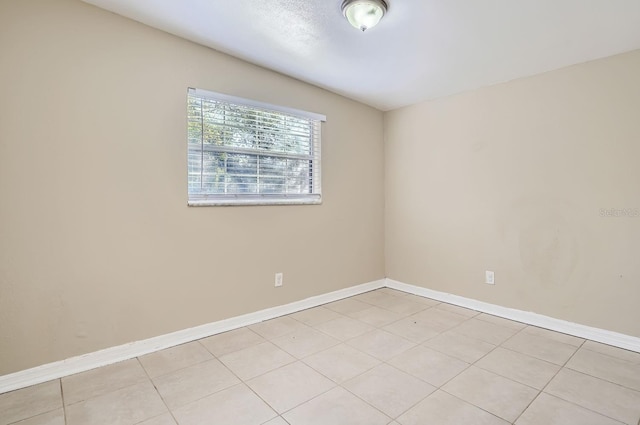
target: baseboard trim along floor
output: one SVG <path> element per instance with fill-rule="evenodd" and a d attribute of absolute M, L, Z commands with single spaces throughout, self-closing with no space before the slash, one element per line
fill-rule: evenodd
<path fill-rule="evenodd" d="M 126 360 L 203 338 L 342 299 L 384 287 L 390 288 L 448 303 L 532 325 L 584 338 L 640 353 L 640 338 L 565 321 L 534 313 L 513 309 L 400 282 L 390 279 L 381 279 L 283 305 L 147 339 L 113 347 L 17 372 L 0 377 L 0 394 Z"/>
<path fill-rule="evenodd" d="M 0 394 L 10 391 L 41 383 L 115 363 L 214 335 L 274 318 L 282 316 L 384 287 L 385 280 L 381 279 L 279 306 L 167 334 L 113 347 L 5 375 L 0 377 Z"/>
<path fill-rule="evenodd" d="M 478 311 L 527 324 L 563 333 L 633 351 L 640 352 L 640 338 L 606 330 L 570 322 L 535 313 L 505 307 L 455 295 L 400 282 L 386 278 L 385 286 L 397 290 Z"/>

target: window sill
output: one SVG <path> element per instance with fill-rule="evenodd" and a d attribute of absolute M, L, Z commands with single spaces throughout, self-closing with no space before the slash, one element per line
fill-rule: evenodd
<path fill-rule="evenodd" d="M 312 198 L 288 198 L 267 199 L 263 198 L 241 199 L 236 198 L 220 199 L 190 200 L 188 202 L 188 207 L 204 207 L 227 206 L 260 206 L 283 205 L 318 205 L 322 204 L 322 200 L 320 196 Z"/>

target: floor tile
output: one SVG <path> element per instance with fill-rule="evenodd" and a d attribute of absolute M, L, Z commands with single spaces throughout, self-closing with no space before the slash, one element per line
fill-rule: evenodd
<path fill-rule="evenodd" d="M 247 385 L 254 391 L 275 410 L 281 414 L 295 407 L 308 400 L 333 388 L 336 384 L 332 381 L 318 373 L 308 366 L 300 362 L 296 362 L 267 373 L 251 380 L 247 381 Z"/>
<path fill-rule="evenodd" d="M 206 425 L 210 424 L 221 425 L 261 425 L 273 418 L 278 417 L 276 413 L 244 384 L 240 384 L 194 402 L 175 410 L 174 415 L 180 425 Z"/>
<path fill-rule="evenodd" d="M 346 317 L 341 317 L 315 326 L 315 328 L 337 339 L 342 341 L 350 339 L 363 334 L 374 329 L 373 327 L 357 320 Z"/>
<path fill-rule="evenodd" d="M 64 403 L 68 405 L 84 400 L 95 397 L 129 386 L 144 382 L 148 382 L 149 378 L 137 359 L 129 360 L 106 366 L 62 378 L 62 386 L 64 394 Z"/>
<path fill-rule="evenodd" d="M 482 313 L 474 318 L 485 321 L 498 325 L 512 328 L 516 330 L 520 330 L 528 326 L 519 322 L 492 315 L 484 313 Z"/>
<path fill-rule="evenodd" d="M 474 318 L 472 318 L 451 330 L 457 333 L 484 341 L 495 345 L 499 345 L 517 333 L 517 330 L 510 327 L 503 326 Z"/>
<path fill-rule="evenodd" d="M 496 347 L 495 345 L 473 338 L 462 335 L 451 331 L 447 331 L 432 338 L 426 341 L 423 345 L 430 348 L 461 360 L 468 363 L 473 363 L 480 359 Z"/>
<path fill-rule="evenodd" d="M 576 347 L 580 347 L 585 341 L 584 339 L 566 334 L 546 329 L 533 326 L 527 326 L 523 332 L 533 335 L 549 339 L 566 344 L 575 346 Z"/>
<path fill-rule="evenodd" d="M 251 379 L 262 374 L 295 361 L 294 357 L 269 342 L 267 342 L 222 356 L 220 359 L 228 368 L 243 380 Z"/>
<path fill-rule="evenodd" d="M 341 317 L 341 315 L 332 310 L 320 306 L 318 307 L 312 308 L 288 315 L 291 317 L 307 325 L 312 326 L 334 319 Z"/>
<path fill-rule="evenodd" d="M 444 310 L 440 310 L 435 308 L 430 308 L 411 316 L 413 320 L 424 324 L 438 333 L 446 331 L 469 319 L 470 318 Z"/>
<path fill-rule="evenodd" d="M 338 313 L 345 315 L 351 314 L 360 311 L 364 310 L 371 307 L 371 305 L 353 298 L 348 298 L 341 300 L 337 301 L 323 305 L 323 307 Z"/>
<path fill-rule="evenodd" d="M 390 360 L 389 363 L 397 368 L 425 381 L 430 384 L 439 387 L 460 373 L 470 365 L 460 360 L 422 346 L 417 346 Z"/>
<path fill-rule="evenodd" d="M 560 370 L 560 366 L 520 353 L 498 347 L 475 364 L 478 367 L 485 369 L 512 380 L 532 387 L 541 390 L 555 375 Z"/>
<path fill-rule="evenodd" d="M 406 316 L 422 311 L 430 307 L 422 303 L 415 302 L 407 298 L 392 296 L 371 301 L 372 304 L 384 309 Z"/>
<path fill-rule="evenodd" d="M 176 423 L 170 413 L 167 413 L 160 416 L 155 417 L 142 422 L 135 425 L 176 425 Z"/>
<path fill-rule="evenodd" d="M 640 365 L 589 350 L 581 349 L 569 360 L 565 367 L 621 385 L 634 390 L 640 391 Z"/>
<path fill-rule="evenodd" d="M 377 329 L 373 331 L 360 336 L 348 341 L 347 344 L 376 358 L 385 361 L 415 346 L 416 344 L 398 336 L 382 330 Z"/>
<path fill-rule="evenodd" d="M 439 334 L 439 330 L 433 328 L 431 321 L 420 318 L 416 318 L 415 316 L 410 316 L 385 326 L 383 329 L 394 334 L 416 343 L 421 343 Z"/>
<path fill-rule="evenodd" d="M 250 329 L 266 339 L 274 339 L 302 329 L 307 329 L 308 327 L 302 323 L 288 316 L 280 317 L 262 322 L 249 326 Z"/>
<path fill-rule="evenodd" d="M 0 424 L 4 425 L 58 409 L 62 407 L 62 399 L 59 380 L 55 380 L 44 383 L 2 394 L 0 394 L 0 420 Z"/>
<path fill-rule="evenodd" d="M 398 298 L 406 300 L 404 297 L 395 293 L 396 291 L 392 293 L 389 293 L 381 289 L 376 290 L 367 292 L 354 297 L 353 298 L 367 303 L 373 305 L 377 306 L 381 303 L 389 302 L 389 300 L 398 299 Z"/>
<path fill-rule="evenodd" d="M 431 306 L 421 302 L 417 302 L 411 299 L 405 299 L 400 296 L 399 300 L 386 306 L 380 306 L 391 311 L 405 315 L 410 315 L 418 313 L 427 309 L 431 307 Z"/>
<path fill-rule="evenodd" d="M 167 412 L 167 408 L 150 381 L 131 386 L 90 399 L 70 405 L 66 409 L 67 425 L 132 425 Z"/>
<path fill-rule="evenodd" d="M 371 306 L 370 308 L 349 314 L 349 317 L 362 321 L 374 327 L 380 327 L 396 321 L 403 317 L 401 314 L 386 310 L 376 306 Z"/>
<path fill-rule="evenodd" d="M 586 349 L 627 361 L 632 362 L 636 364 L 640 364 L 640 353 L 623 349 L 600 343 L 588 340 L 581 348 Z"/>
<path fill-rule="evenodd" d="M 505 348 L 519 352 L 559 365 L 563 365 L 576 351 L 577 347 L 551 339 L 534 335 L 521 331 L 501 345 Z"/>
<path fill-rule="evenodd" d="M 386 364 L 382 364 L 343 384 L 345 388 L 392 418 L 396 418 L 435 390 L 436 388 L 414 377 Z"/>
<path fill-rule="evenodd" d="M 363 293 L 351 298 L 373 305 L 381 300 L 387 299 L 396 295 L 388 294 L 384 292 L 379 290 L 374 290 L 376 291 L 371 291 Z"/>
<path fill-rule="evenodd" d="M 537 395 L 538 391 L 532 388 L 487 371 L 472 366 L 443 386 L 443 390 L 509 422 L 515 421 Z"/>
<path fill-rule="evenodd" d="M 434 307 L 436 309 L 443 310 L 455 313 L 467 317 L 472 317 L 476 316 L 480 314 L 478 311 L 458 306 L 451 304 L 445 303 L 441 303 Z"/>
<path fill-rule="evenodd" d="M 208 361 L 161 376 L 153 379 L 155 386 L 170 409 L 173 409 L 209 395 L 221 390 L 235 385 L 241 381 L 233 374 L 217 359 L 213 359 Z"/>
<path fill-rule="evenodd" d="M 391 419 L 355 396 L 342 388 L 337 387 L 332 390 L 317 397 L 299 406 L 283 415 L 284 419 L 292 425 L 387 425 Z"/>
<path fill-rule="evenodd" d="M 177 346 L 139 357 L 139 360 L 148 375 L 152 378 L 187 367 L 209 360 L 213 359 L 213 355 L 203 346 L 198 341 L 193 342 Z"/>
<path fill-rule="evenodd" d="M 584 374 L 563 368 L 549 384 L 545 389 L 545 392 L 588 409 L 630 425 L 636 425 L 640 419 L 640 392 L 633 390 Z"/>
<path fill-rule="evenodd" d="M 266 425 L 288 425 L 288 423 L 281 417 L 277 417 L 263 424 Z"/>
<path fill-rule="evenodd" d="M 297 358 L 302 358 L 323 350 L 340 343 L 341 342 L 321 332 L 311 328 L 296 331 L 271 341 L 279 347 Z"/>
<path fill-rule="evenodd" d="M 377 289 L 376 292 L 378 292 L 393 296 L 401 297 L 402 296 L 407 293 L 402 291 L 395 289 L 387 287 L 382 287 L 384 288 Z"/>
<path fill-rule="evenodd" d="M 519 425 L 537 425 L 541 424 L 548 425 L 622 425 L 622 423 L 609 418 L 558 398 L 544 393 L 541 393 L 514 424 Z"/>
<path fill-rule="evenodd" d="M 507 422 L 475 406 L 442 391 L 438 390 L 397 419 L 401 425 L 424 425 L 428 424 L 439 425 L 509 425 Z"/>
<path fill-rule="evenodd" d="M 420 296 L 412 294 L 401 292 L 400 296 L 408 299 L 414 302 L 419 303 L 425 305 L 429 307 L 432 307 L 437 305 L 441 302 L 430 298 Z"/>
<path fill-rule="evenodd" d="M 13 425 L 65 425 L 65 421 L 64 412 L 62 408 L 56 410 L 33 417 L 28 419 L 22 420 L 18 422 L 14 422 Z M 1 413 L 4 415 L 4 412 Z"/>
<path fill-rule="evenodd" d="M 199 342 L 209 351 L 214 355 L 218 357 L 256 345 L 265 342 L 265 339 L 251 330 L 245 327 L 223 333 L 199 340 Z"/>
<path fill-rule="evenodd" d="M 337 383 L 341 383 L 358 375 L 380 364 L 380 361 L 360 351 L 345 344 L 341 344 L 324 351 L 315 354 L 304 359 L 303 361 L 317 371 Z"/>

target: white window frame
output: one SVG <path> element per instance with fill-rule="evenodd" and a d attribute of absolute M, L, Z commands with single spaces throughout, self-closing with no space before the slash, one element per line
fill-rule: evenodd
<path fill-rule="evenodd" d="M 223 206 L 246 205 L 276 205 L 299 204 L 322 204 L 321 181 L 321 123 L 327 121 L 324 115 L 223 94 L 195 88 L 188 88 L 188 100 L 191 96 L 236 106 L 240 106 L 263 112 L 278 113 L 301 119 L 308 120 L 312 127 L 309 145 L 311 151 L 307 159 L 311 162 L 310 169 L 310 182 L 311 193 L 300 194 L 284 193 L 269 194 L 251 193 L 238 193 L 230 194 L 208 193 L 202 192 L 194 194 L 188 186 L 188 206 Z M 247 152 L 247 148 L 220 147 L 220 151 L 243 154 L 257 154 L 269 152 L 271 156 L 287 158 L 287 154 L 281 153 L 272 154 L 268 151 L 257 149 Z M 198 152 L 204 157 L 205 146 L 203 133 L 200 150 L 194 149 L 189 142 L 189 129 L 187 129 L 187 154 Z M 200 173 L 205 173 L 204 160 Z M 203 178 L 201 175 L 201 186 Z M 258 178 L 260 174 L 258 169 Z"/>

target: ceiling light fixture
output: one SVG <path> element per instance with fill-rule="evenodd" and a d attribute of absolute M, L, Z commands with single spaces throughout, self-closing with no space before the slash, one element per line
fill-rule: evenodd
<path fill-rule="evenodd" d="M 377 25 L 387 11 L 388 7 L 386 2 L 383 0 L 345 0 L 342 4 L 342 10 L 344 15 L 351 25 L 356 28 L 364 31 Z"/>

